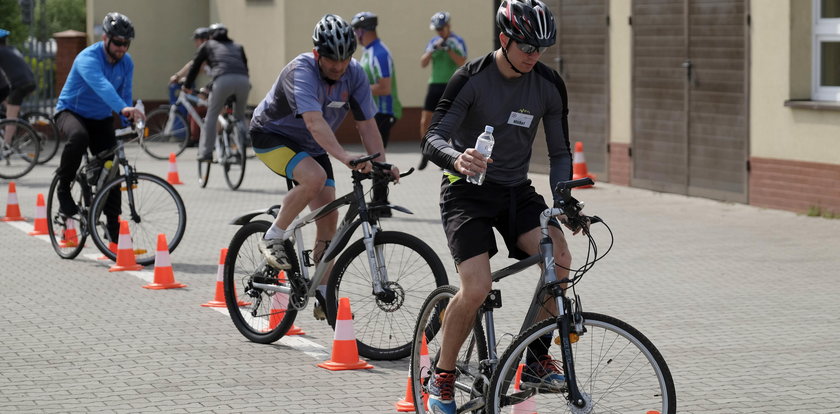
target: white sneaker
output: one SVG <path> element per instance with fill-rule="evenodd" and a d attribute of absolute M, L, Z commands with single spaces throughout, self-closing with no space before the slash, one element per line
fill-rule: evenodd
<path fill-rule="evenodd" d="M 277 269 L 282 270 L 290 269 L 291 265 L 286 254 L 283 244 L 285 240 L 281 239 L 261 239 L 258 244 L 259 249 L 269 265 Z"/>

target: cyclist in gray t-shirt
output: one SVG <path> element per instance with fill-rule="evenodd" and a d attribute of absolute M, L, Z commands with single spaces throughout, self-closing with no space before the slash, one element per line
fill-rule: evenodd
<path fill-rule="evenodd" d="M 493 232 L 494 227 L 503 237 L 511 257 L 524 258 L 537 253 L 539 244 L 539 214 L 547 208 L 545 201 L 529 183 L 528 170 L 539 122 L 543 122 L 548 150 L 550 165 L 550 185 L 572 178 L 572 162 L 568 137 L 567 115 L 568 111 L 565 84 L 558 74 L 539 61 L 542 51 L 555 43 L 556 27 L 550 9 L 539 0 L 504 0 L 496 14 L 501 48 L 460 68 L 449 82 L 432 118 L 432 124 L 422 141 L 423 153 L 444 170 L 441 189 L 441 215 L 449 245 L 460 276 L 460 290 L 449 304 L 442 329 L 443 342 L 434 377 L 429 384 L 429 409 L 434 412 L 454 413 L 456 408 L 453 398 L 456 356 L 472 325 L 477 310 L 484 301 L 491 287 L 490 257 L 497 252 Z M 548 384 L 564 381 L 559 361 L 550 360 L 547 351 L 551 338 L 545 338 L 528 351 L 521 381 Z M 560 226 L 555 221 L 549 231 L 553 240 L 558 279 L 567 277 L 571 258 Z M 487 159 L 475 149 L 476 139 L 486 125 L 494 126 L 495 143 L 491 157 Z M 472 185 L 464 178 L 486 171 L 486 178 L 482 186 Z"/>

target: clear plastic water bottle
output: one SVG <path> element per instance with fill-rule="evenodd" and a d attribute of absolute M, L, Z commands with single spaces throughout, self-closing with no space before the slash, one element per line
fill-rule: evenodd
<path fill-rule="evenodd" d="M 145 108 L 143 103 L 142 100 L 138 99 L 136 103 L 135 108 L 145 115 Z M 140 119 L 137 119 L 135 123 L 138 130 L 142 130 L 144 127 L 144 121 Z"/>
<path fill-rule="evenodd" d="M 475 147 L 485 158 L 490 158 L 494 144 L 494 138 L 492 134 L 494 130 L 493 126 L 486 125 L 483 133 L 478 136 Z M 482 185 L 485 178 L 486 172 L 481 173 L 473 176 L 467 176 L 467 181 L 473 184 Z"/>

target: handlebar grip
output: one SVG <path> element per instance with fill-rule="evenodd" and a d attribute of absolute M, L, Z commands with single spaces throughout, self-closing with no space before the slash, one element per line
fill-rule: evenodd
<path fill-rule="evenodd" d="M 351 160 L 349 163 L 351 167 L 354 167 L 359 164 L 370 161 L 380 156 L 382 154 L 378 153 L 374 153 L 376 154 L 371 154 L 357 159 Z"/>

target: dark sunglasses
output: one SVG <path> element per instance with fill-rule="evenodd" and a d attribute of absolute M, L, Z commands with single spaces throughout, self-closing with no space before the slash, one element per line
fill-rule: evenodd
<path fill-rule="evenodd" d="M 530 44 L 522 43 L 517 42 L 516 44 L 519 50 L 526 54 L 532 54 L 539 53 L 545 49 L 546 48 L 542 48 L 531 45 Z"/>
<path fill-rule="evenodd" d="M 118 47 L 129 47 L 131 43 L 131 40 L 119 40 L 112 38 L 111 37 L 110 41 L 112 44 Z"/>

